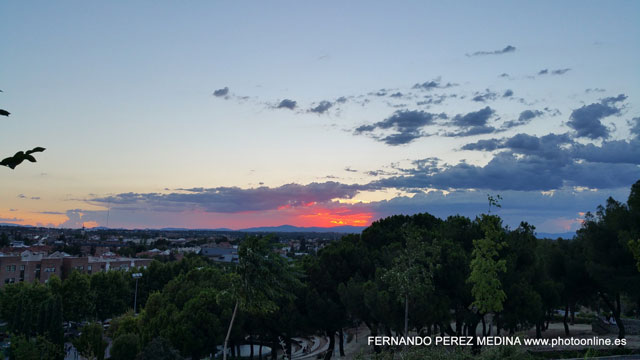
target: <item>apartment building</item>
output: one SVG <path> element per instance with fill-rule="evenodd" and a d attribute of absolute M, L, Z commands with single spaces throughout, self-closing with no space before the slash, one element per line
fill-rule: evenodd
<path fill-rule="evenodd" d="M 0 253 L 0 287 L 10 283 L 21 282 L 46 282 L 53 274 L 62 279 L 66 278 L 70 273 L 74 270 L 90 274 L 103 271 L 116 270 L 127 270 L 138 267 L 146 267 L 151 263 L 152 259 L 141 259 L 120 257 L 110 253 L 97 257 L 92 256 L 86 257 L 77 257 L 61 252 L 55 252 L 51 254 L 47 254 L 43 252 L 33 252 L 28 249 L 18 254 L 12 253 Z"/>

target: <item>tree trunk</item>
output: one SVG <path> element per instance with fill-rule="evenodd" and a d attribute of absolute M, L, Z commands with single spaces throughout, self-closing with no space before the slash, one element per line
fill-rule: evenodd
<path fill-rule="evenodd" d="M 463 328 L 462 330 L 463 324 L 463 320 L 458 309 L 456 309 L 455 312 L 455 317 L 456 323 L 455 321 L 456 329 L 456 335 L 459 336 L 463 334 Z"/>
<path fill-rule="evenodd" d="M 279 345 L 278 339 L 276 337 L 272 343 L 272 347 L 271 356 L 272 360 L 277 360 L 277 356 Z"/>
<path fill-rule="evenodd" d="M 332 358 L 332 356 L 335 346 L 335 331 L 327 331 L 327 335 L 329 338 L 329 346 L 327 352 L 325 353 L 324 360 L 328 360 Z"/>
<path fill-rule="evenodd" d="M 575 302 L 571 307 L 571 323 L 570 323 L 572 326 L 575 325 L 575 304 L 576 306 Z"/>
<path fill-rule="evenodd" d="M 366 322 L 365 323 L 370 330 L 370 336 L 374 337 L 375 338 L 378 334 L 378 328 L 377 324 L 370 324 Z M 379 346 L 377 344 L 376 346 L 374 341 L 374 351 L 377 354 L 381 352 L 381 350 Z"/>
<path fill-rule="evenodd" d="M 625 338 L 625 328 L 621 318 L 621 308 L 620 293 L 616 293 L 616 305 L 617 309 L 616 314 L 616 320 L 619 330 L 619 334 L 618 338 L 621 339 Z"/>
<path fill-rule="evenodd" d="M 547 313 L 547 316 L 544 329 L 545 331 L 548 330 L 550 322 L 551 317 L 552 319 L 553 314 L 551 310 L 550 309 Z"/>
<path fill-rule="evenodd" d="M 484 313 L 481 318 L 482 324 L 482 333 L 483 337 L 487 335 L 486 330 L 486 325 Z"/>
<path fill-rule="evenodd" d="M 537 323 L 536 321 L 536 338 L 538 338 L 538 339 L 542 337 L 541 332 L 541 325 L 539 320 Z"/>
<path fill-rule="evenodd" d="M 233 343 L 232 341 L 230 348 L 231 352 L 231 357 L 232 359 L 236 359 L 236 348 L 234 344 Z M 200 358 L 198 357 L 197 357 L 198 359 Z"/>
<path fill-rule="evenodd" d="M 451 325 L 448 321 L 444 327 L 445 333 L 450 336 L 454 336 L 458 335 L 458 333 L 452 329 Z M 442 326 L 442 324 L 439 325 Z"/>
<path fill-rule="evenodd" d="M 405 295 L 405 308 L 404 327 L 404 336 L 408 336 L 408 320 L 409 306 L 409 302 L 408 295 Z"/>
<path fill-rule="evenodd" d="M 344 333 L 342 328 L 340 328 L 339 333 L 339 353 L 341 357 L 343 357 L 345 356 L 344 347 Z"/>
<path fill-rule="evenodd" d="M 227 348 L 228 342 L 232 328 L 234 322 L 238 307 L 238 301 L 236 301 L 232 315 L 228 329 L 224 342 L 223 351 L 223 360 L 227 360 Z"/>
<path fill-rule="evenodd" d="M 250 359 L 253 359 L 254 357 L 254 343 L 253 338 L 250 334 L 249 338 L 250 354 Z"/>
<path fill-rule="evenodd" d="M 259 349 L 258 356 L 259 360 L 262 360 L 262 356 L 263 344 L 261 339 L 259 345 Z"/>
<path fill-rule="evenodd" d="M 615 298 L 616 304 L 612 304 L 609 298 L 604 293 L 600 293 L 601 298 L 612 313 L 614 317 L 619 330 L 618 338 L 621 339 L 625 338 L 625 328 L 620 318 L 620 313 L 621 309 L 620 302 L 620 295 L 621 294 L 617 293 Z"/>
<path fill-rule="evenodd" d="M 569 303 L 567 302 L 565 306 L 565 312 L 563 320 L 564 328 L 565 332 L 565 336 L 570 336 L 570 332 L 568 324 L 568 320 L 569 308 Z"/>
<path fill-rule="evenodd" d="M 469 324 L 468 332 L 469 331 L 470 332 L 469 336 L 471 336 L 473 340 L 472 351 L 473 354 L 479 354 L 481 349 L 481 345 L 478 344 L 477 337 L 477 326 L 479 322 L 476 320 L 474 320 L 473 324 Z"/>

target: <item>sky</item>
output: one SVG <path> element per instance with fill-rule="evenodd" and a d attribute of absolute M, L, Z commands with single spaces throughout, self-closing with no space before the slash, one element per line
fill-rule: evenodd
<path fill-rule="evenodd" d="M 502 196 L 501 209 L 493 209 L 511 228 L 526 220 L 541 232 L 557 233 L 578 230 L 586 212 L 592 212 L 610 196 L 625 203 L 632 183 L 640 179 L 640 27 L 638 1 L 485 1 L 220 2 L 118 1 L 106 2 L 64 1 L 0 2 L 0 90 L 0 106 L 12 115 L 0 118 L 0 158 L 38 146 L 46 147 L 34 163 L 23 163 L 14 170 L 0 167 L 0 223 L 64 227 L 99 226 L 130 228 L 241 228 L 284 225 L 331 227 L 341 225 L 365 226 L 389 215 L 428 212 L 442 218 L 457 214 L 472 218 L 488 211 L 487 195 Z"/>

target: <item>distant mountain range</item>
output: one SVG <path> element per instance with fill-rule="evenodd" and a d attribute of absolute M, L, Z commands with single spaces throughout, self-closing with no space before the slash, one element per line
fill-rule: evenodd
<path fill-rule="evenodd" d="M 359 233 L 367 227 L 347 226 L 325 227 L 300 227 L 289 225 L 282 225 L 279 226 L 255 227 L 235 230 L 227 228 L 199 229 L 175 228 L 163 228 L 159 230 L 172 231 L 213 231 L 236 232 L 266 232 L 273 233 L 278 232 L 289 233 L 302 232 L 307 233 L 311 232 L 324 233 Z"/>
<path fill-rule="evenodd" d="M 0 226 L 17 227 L 33 227 L 35 226 L 27 225 L 23 225 L 11 223 L 0 223 Z"/>
<path fill-rule="evenodd" d="M 341 233 L 345 234 L 356 233 L 360 233 L 367 227 L 351 226 L 321 227 L 300 227 L 289 225 L 282 225 L 280 226 L 254 227 L 235 230 L 227 228 L 200 229 L 178 228 L 169 227 L 158 229 L 147 229 L 150 230 L 178 231 L 210 231 L 233 232 L 252 232 L 275 233 L 279 232 L 284 233 L 294 233 L 298 232 L 303 233 Z M 567 239 L 571 239 L 575 236 L 576 232 L 553 233 L 537 232 L 535 237 L 542 238 L 555 239 L 560 238 Z M 0 223 L 0 226 L 25 227 L 34 227 L 30 225 L 23 225 L 8 223 Z M 88 230 L 127 230 L 120 228 L 110 228 L 99 226 Z"/>
<path fill-rule="evenodd" d="M 540 239 L 544 238 L 553 239 L 561 238 L 566 239 L 572 239 L 576 234 L 575 230 L 574 232 L 556 233 L 548 233 L 538 232 L 536 233 L 536 237 Z"/>
<path fill-rule="evenodd" d="M 360 233 L 367 227 L 349 226 L 323 227 L 299 227 L 288 225 L 280 225 L 282 226 L 266 227 L 256 227 L 238 230 L 244 232 L 320 232 L 351 233 Z"/>

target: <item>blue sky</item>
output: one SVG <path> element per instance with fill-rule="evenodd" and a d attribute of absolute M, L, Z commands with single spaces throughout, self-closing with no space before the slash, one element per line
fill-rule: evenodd
<path fill-rule="evenodd" d="M 640 178 L 640 154 L 638 96 L 640 92 L 640 26 L 637 21 L 640 5 L 636 1 L 492 2 L 259 2 L 233 3 L 113 2 L 105 3 L 33 1 L 1 3 L 0 46 L 0 107 L 13 113 L 2 120 L 1 155 L 38 146 L 47 147 L 35 164 L 23 164 L 15 170 L 1 169 L 0 222 L 62 226 L 105 225 L 115 226 L 144 228 L 169 226 L 238 228 L 262 225 L 361 225 L 395 213 L 431 212 L 441 217 L 458 213 L 472 217 L 486 210 L 486 193 L 503 194 L 501 214 L 512 227 L 524 219 L 546 232 L 560 232 L 579 228 L 581 214 L 604 202 L 608 196 L 625 201 L 631 184 Z"/>

